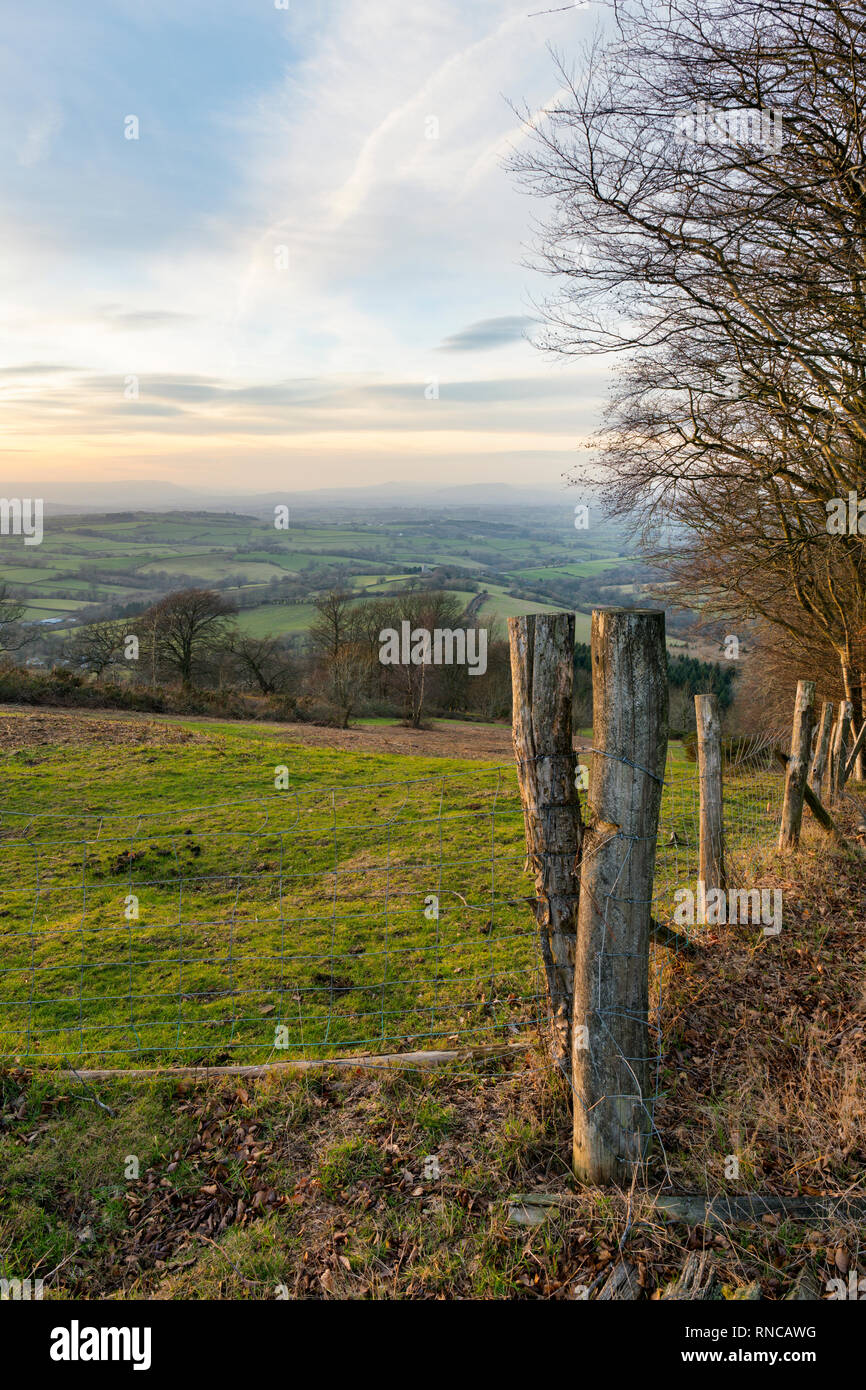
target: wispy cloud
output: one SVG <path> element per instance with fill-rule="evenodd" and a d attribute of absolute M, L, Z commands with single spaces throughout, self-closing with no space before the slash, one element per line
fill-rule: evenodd
<path fill-rule="evenodd" d="M 481 320 L 446 338 L 440 346 L 440 351 L 455 352 L 477 352 L 498 348 L 524 339 L 530 326 L 535 320 L 527 316 L 500 316 L 500 317 Z"/>
<path fill-rule="evenodd" d="M 116 331 L 146 331 L 158 328 L 178 326 L 191 321 L 195 316 L 187 313 L 180 313 L 168 310 L 150 310 L 124 311 L 113 306 L 103 311 L 103 316 L 107 324 Z"/>
<path fill-rule="evenodd" d="M 406 477 L 431 438 L 440 456 L 452 434 L 515 469 L 549 436 L 552 456 L 589 428 L 601 394 L 598 376 L 558 375 L 531 345 L 533 283 L 523 264 L 531 210 L 500 167 L 503 150 L 524 137 L 505 98 L 539 107 L 553 90 L 546 21 L 528 18 L 523 0 L 293 0 L 288 11 L 221 0 L 118 1 L 98 15 L 46 0 L 34 11 L 20 6 L 6 18 L 0 58 L 0 157 L 4 170 L 3 398 L 6 439 L 37 457 L 62 456 L 70 469 L 149 459 L 158 436 L 161 466 L 182 480 L 191 463 L 243 471 L 246 483 L 297 467 L 296 487 L 308 479 L 300 440 L 317 440 L 321 483 L 353 478 L 374 449 L 405 454 Z M 281 462 L 255 442 L 266 435 L 286 441 Z M 126 139 L 125 120 L 137 116 L 139 139 Z M 123 395 L 133 377 L 138 395 Z"/>

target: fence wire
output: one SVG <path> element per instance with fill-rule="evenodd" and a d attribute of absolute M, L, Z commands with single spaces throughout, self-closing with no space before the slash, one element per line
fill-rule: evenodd
<path fill-rule="evenodd" d="M 712 919 L 698 885 L 700 837 L 700 784 L 695 745 L 674 743 L 669 747 L 663 780 L 652 895 L 648 906 L 651 919 L 676 933 L 676 945 L 651 945 L 649 978 L 631 923 L 636 846 L 645 837 L 618 827 L 598 845 L 598 852 L 614 850 L 615 865 L 608 877 L 608 892 L 594 906 L 602 923 L 601 948 L 593 966 L 593 983 L 588 1008 L 586 1038 L 575 1045 L 597 1050 L 603 1057 L 593 1088 L 634 1139 L 633 1159 L 645 1155 L 653 1137 L 660 1138 L 654 1121 L 665 1051 L 664 987 L 673 952 L 708 930 Z M 723 742 L 723 833 L 728 889 L 746 889 L 750 895 L 761 872 L 760 857 L 775 844 L 784 793 L 784 777 L 775 760 L 776 737 Z M 571 1079 L 575 1104 L 587 1110 L 600 1102 L 587 1098 L 579 1067 Z M 635 778 L 656 777 L 652 771 L 632 765 Z M 763 925 L 760 912 L 752 924 L 759 932 Z M 726 922 L 729 893 L 719 922 Z"/>
<path fill-rule="evenodd" d="M 519 1041 L 545 1027 L 545 996 L 516 769 L 480 767 L 417 779 L 323 787 L 297 779 L 289 790 L 261 800 L 113 815 L 3 814 L 0 818 L 0 1057 L 6 1063 L 93 1066 L 217 1065 L 402 1052 Z M 694 885 L 697 874 L 699 798 L 696 766 L 677 743 L 669 753 L 661 811 L 653 914 L 668 922 L 676 889 Z M 744 750 L 725 772 L 725 829 L 731 864 L 775 836 L 783 781 L 760 749 Z M 646 1018 L 660 1054 L 658 988 Z"/>

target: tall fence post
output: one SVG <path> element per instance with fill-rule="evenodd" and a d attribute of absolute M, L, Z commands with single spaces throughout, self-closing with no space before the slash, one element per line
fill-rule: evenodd
<path fill-rule="evenodd" d="M 699 779 L 699 894 L 712 889 L 726 890 L 722 777 L 721 725 L 717 697 L 712 694 L 695 695 Z"/>
<path fill-rule="evenodd" d="M 823 701 L 814 754 L 808 776 L 808 785 L 815 796 L 820 798 L 829 755 L 831 736 L 834 721 L 835 707 L 833 701 Z"/>
<path fill-rule="evenodd" d="M 835 730 L 831 771 L 830 798 L 832 800 L 841 794 L 845 783 L 845 770 L 853 711 L 853 704 L 846 700 L 841 703 Z"/>
<path fill-rule="evenodd" d="M 648 958 L 656 842 L 667 746 L 668 691 L 664 612 L 646 609 L 603 609 L 592 612 L 593 751 L 588 802 L 590 819 L 584 831 L 575 968 L 572 1069 L 573 1091 L 573 1164 L 577 1177 L 592 1183 L 627 1181 L 646 1149 L 651 1127 L 650 1101 L 652 1077 L 648 1020 L 649 994 Z"/>
<path fill-rule="evenodd" d="M 568 1077 L 571 1066 L 571 1025 L 580 856 L 583 830 L 580 805 L 576 787 L 572 729 L 572 706 L 575 615 L 559 613 L 522 616 L 508 619 L 513 695 L 513 738 L 524 817 L 527 857 L 535 878 L 536 894 L 535 909 L 545 970 L 552 1061 Z"/>
<path fill-rule="evenodd" d="M 796 846 L 799 842 L 802 819 L 805 789 L 811 750 L 811 742 L 815 719 L 815 683 L 810 681 L 799 681 L 797 688 L 790 754 L 787 765 L 781 823 L 778 846 L 780 850 Z"/>

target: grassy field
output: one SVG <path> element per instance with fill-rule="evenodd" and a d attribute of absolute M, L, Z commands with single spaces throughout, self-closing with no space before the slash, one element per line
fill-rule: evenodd
<path fill-rule="evenodd" d="M 244 627 L 258 635 L 303 632 L 291 621 L 284 606 L 268 603 L 250 609 L 249 602 L 265 584 L 291 581 L 295 592 L 268 597 L 306 598 L 333 584 L 374 592 L 419 576 L 422 567 L 451 566 L 463 572 L 452 577 L 455 592 L 465 592 L 469 575 L 491 594 L 484 613 L 488 620 L 524 611 L 544 611 L 560 603 L 559 592 L 551 603 L 510 598 L 506 590 L 598 574 L 623 562 L 626 541 L 601 527 L 594 533 L 575 532 L 567 507 L 539 510 L 537 516 L 508 512 L 481 519 L 446 510 L 425 517 L 410 510 L 365 514 L 364 520 L 328 520 L 326 514 L 292 515 L 290 530 L 278 533 L 268 517 L 209 513 L 131 514 L 47 518 L 42 545 L 25 552 L 17 537 L 0 541 L 0 579 L 26 607 L 25 622 L 55 617 L 65 620 L 57 631 L 70 630 L 76 602 L 84 606 L 150 602 L 168 590 L 190 584 L 223 586 L 227 596 L 245 606 Z"/>
<path fill-rule="evenodd" d="M 2 822 L 0 1149 L 0 1275 L 46 1278 L 45 1298 L 562 1298 L 595 1297 L 620 1254 L 638 1273 L 641 1297 L 658 1297 L 681 1269 L 697 1232 L 658 1213 L 655 1192 L 862 1192 L 864 890 L 860 865 L 808 825 L 796 861 L 775 851 L 779 778 L 727 769 L 725 808 L 733 878 L 785 886 L 785 930 L 771 941 L 749 926 L 709 931 L 696 958 L 653 952 L 660 1060 L 654 1116 L 658 1139 L 632 1193 L 590 1189 L 571 1176 L 569 1102 L 563 1080 L 551 1073 L 535 1030 L 537 974 L 533 920 L 520 898 L 529 892 L 511 772 L 487 763 L 298 747 L 291 733 L 192 721 L 0 714 L 5 813 Z M 784 1300 L 809 1276 L 820 1297 L 845 1260 L 857 1269 L 863 1233 L 843 1209 L 823 1220 L 773 1218 L 706 1232 L 724 1298 Z M 74 1067 L 328 1055 L 365 1038 L 390 1051 L 389 1028 L 402 1046 L 495 1037 L 515 1042 L 509 1056 L 421 1071 L 271 1071 L 261 1077 L 82 1081 L 46 1066 L 61 1048 Z M 675 886 L 694 879 L 696 770 L 674 744 L 665 787 L 655 912 L 663 918 Z M 536 1225 L 517 1224 L 515 1193 L 544 1194 Z M 139 920 L 122 920 L 124 897 L 139 890 Z M 273 791 L 274 767 L 289 767 L 289 789 Z M 272 1044 L 280 1021 L 290 1034 L 284 1054 Z M 438 920 L 422 913 L 431 892 L 441 901 Z"/>
<path fill-rule="evenodd" d="M 37 724 L 3 760 L 0 1056 L 84 1065 L 244 1060 L 509 1040 L 538 1017 L 539 982 L 516 777 L 512 766 L 300 747 L 270 731 L 228 724 L 116 721 L 97 742 L 41 742 Z M 672 746 L 658 854 L 657 914 L 669 916 L 674 888 L 694 882 L 697 808 L 695 768 Z M 727 813 L 732 851 L 753 840 L 780 785 L 774 773 L 727 779 Z M 14 734 L 17 715 L 2 716 Z"/>
<path fill-rule="evenodd" d="M 534 951 L 522 877 L 522 823 L 513 775 L 486 766 L 295 749 L 283 740 L 231 726 L 189 726 L 182 743 L 99 748 L 37 747 L 5 759 L 0 1052 L 6 1055 L 155 1060 L 264 1059 L 283 1043 L 289 1056 L 318 1055 L 341 1049 L 398 1049 L 421 1042 L 505 1038 L 534 1011 Z M 274 791 L 275 768 L 288 768 L 289 789 Z M 124 916 L 134 896 L 137 917 Z"/>
<path fill-rule="evenodd" d="M 629 563 L 629 557 L 613 556 L 575 563 L 568 563 L 550 566 L 519 568 L 514 572 L 518 578 L 525 580 L 556 578 L 563 576 L 584 576 L 601 574 L 607 569 Z"/>
<path fill-rule="evenodd" d="M 237 615 L 237 626 L 244 632 L 255 637 L 279 636 L 300 633 L 308 630 L 315 617 L 315 610 L 312 604 L 269 604 L 258 607 L 244 610 Z"/>

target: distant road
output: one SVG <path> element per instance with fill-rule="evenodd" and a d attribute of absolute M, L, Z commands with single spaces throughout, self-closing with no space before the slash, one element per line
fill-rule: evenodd
<path fill-rule="evenodd" d="M 473 597 L 461 616 L 461 620 L 471 624 L 473 623 L 478 615 L 483 604 L 490 596 L 489 591 L 482 591 Z"/>

